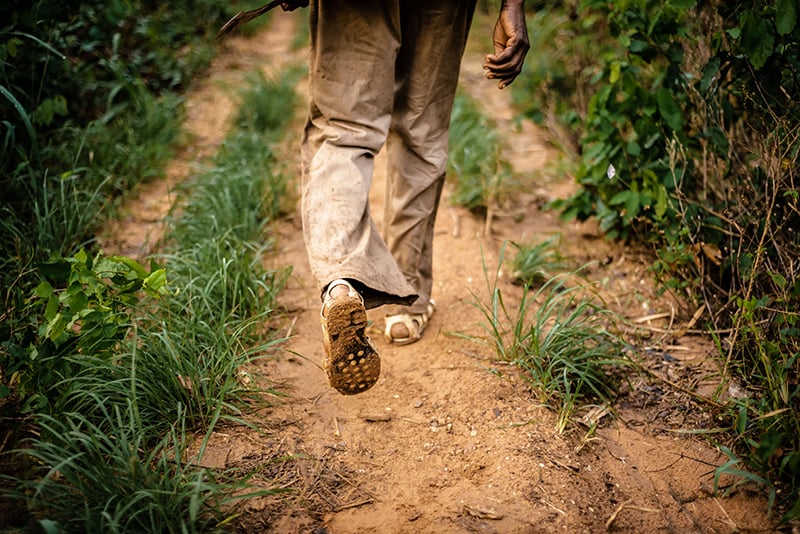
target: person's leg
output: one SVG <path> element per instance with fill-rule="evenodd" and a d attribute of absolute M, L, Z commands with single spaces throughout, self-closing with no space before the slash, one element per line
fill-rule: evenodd
<path fill-rule="evenodd" d="M 414 288 L 408 284 L 379 233 L 370 214 L 368 195 L 372 177 L 374 158 L 385 142 L 391 119 L 395 81 L 395 58 L 400 46 L 399 8 L 397 0 L 383 2 L 372 0 L 317 0 L 310 5 L 311 52 L 309 68 L 310 92 L 309 113 L 303 139 L 303 179 L 302 212 L 304 236 L 313 275 L 322 291 L 334 279 L 348 279 L 364 297 L 367 308 L 392 302 L 408 304 L 416 298 Z"/>
<path fill-rule="evenodd" d="M 455 2 L 447 0 L 428 0 L 424 2 L 407 1 L 401 9 L 402 44 L 397 59 L 397 87 L 393 114 L 388 141 L 388 168 L 387 197 L 384 213 L 384 228 L 386 243 L 407 279 L 421 297 L 411 306 L 390 306 L 386 314 L 421 314 L 429 311 L 432 288 L 432 248 L 434 224 L 447 168 L 448 132 L 451 112 L 459 75 L 461 61 L 475 5 L 475 1 Z M 403 338 L 407 335 L 404 324 L 399 323 L 396 338 Z"/>

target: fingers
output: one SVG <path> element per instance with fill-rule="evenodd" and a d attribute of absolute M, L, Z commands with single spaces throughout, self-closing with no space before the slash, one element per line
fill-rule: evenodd
<path fill-rule="evenodd" d="M 310 4 L 308 0 L 288 0 L 280 4 L 283 11 L 293 11 L 301 7 L 306 7 Z"/>
<path fill-rule="evenodd" d="M 486 56 L 483 67 L 486 71 L 486 77 L 490 79 L 497 79 L 499 88 L 502 89 L 511 84 L 522 71 L 525 57 L 530 47 L 522 2 L 504 2 L 493 32 L 494 53 Z"/>
<path fill-rule="evenodd" d="M 529 47 L 526 43 L 509 43 L 509 47 L 504 49 L 498 54 L 491 54 L 486 56 L 483 66 L 487 79 L 498 79 L 498 88 L 502 89 L 511 84 L 514 80 L 522 71 L 525 56 Z"/>

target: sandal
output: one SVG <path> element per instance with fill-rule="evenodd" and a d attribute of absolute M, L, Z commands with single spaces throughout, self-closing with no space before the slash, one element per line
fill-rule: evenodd
<path fill-rule="evenodd" d="M 367 318 L 363 298 L 347 281 L 339 279 L 329 285 L 324 297 L 321 312 L 321 321 L 326 357 L 321 363 L 328 377 L 330 385 L 342 394 L 350 395 L 364 392 L 376 383 L 380 374 L 380 359 L 376 350 L 366 335 Z M 348 289 L 348 295 L 331 298 L 331 289 L 344 284 Z"/>
<path fill-rule="evenodd" d="M 428 304 L 426 313 L 412 314 L 407 313 L 385 316 L 385 329 L 384 334 L 387 341 L 397 345 L 404 345 L 416 342 L 421 338 L 435 310 L 434 302 L 432 299 Z M 392 327 L 397 324 L 401 324 L 405 326 L 409 333 L 408 337 L 393 337 L 392 332 Z"/>

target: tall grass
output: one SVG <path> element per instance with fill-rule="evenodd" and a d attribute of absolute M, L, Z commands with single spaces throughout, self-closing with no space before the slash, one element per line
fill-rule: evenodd
<path fill-rule="evenodd" d="M 147 442 L 151 435 L 146 431 L 134 396 L 125 403 L 108 405 L 105 398 L 95 395 L 90 411 L 95 417 L 76 412 L 64 413 L 60 417 L 40 416 L 38 423 L 42 436 L 23 452 L 35 461 L 35 474 L 13 491 L 18 499 L 27 500 L 32 508 L 47 511 L 47 517 L 38 521 L 38 528 L 47 532 L 167 532 L 182 533 L 215 531 L 230 518 L 230 502 L 255 494 L 262 495 L 270 491 L 255 489 L 222 473 L 203 468 L 184 457 L 189 437 L 180 417 L 175 418 L 176 423 L 155 444 Z M 243 492 L 234 496 L 234 490 Z"/>
<path fill-rule="evenodd" d="M 305 69 L 294 67 L 288 69 L 278 78 L 267 77 L 263 72 L 259 71 L 247 75 L 245 79 L 246 85 L 239 95 L 240 99 L 239 110 L 236 116 L 236 124 L 240 130 L 255 132 L 266 135 L 270 138 L 275 139 L 283 134 L 281 130 L 292 117 L 296 109 L 297 97 L 294 86 L 303 74 Z"/>
<path fill-rule="evenodd" d="M 568 265 L 557 249 L 558 235 L 535 244 L 510 243 L 517 250 L 510 263 L 512 282 L 516 284 L 531 286 L 543 284 L 557 273 L 562 272 Z"/>

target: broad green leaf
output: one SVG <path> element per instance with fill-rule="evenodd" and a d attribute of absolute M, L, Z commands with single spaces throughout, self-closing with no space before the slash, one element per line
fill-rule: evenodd
<path fill-rule="evenodd" d="M 655 190 L 656 194 L 655 199 L 655 214 L 658 219 L 661 219 L 665 215 L 667 207 L 667 203 L 668 197 L 666 189 L 663 185 L 659 184 Z"/>
<path fill-rule="evenodd" d="M 774 51 L 774 38 L 769 25 L 765 19 L 751 12 L 747 12 L 743 17 L 740 44 L 742 49 L 755 69 L 761 69 Z"/>
<path fill-rule="evenodd" d="M 6 49 L 9 56 L 13 58 L 16 57 L 18 49 L 23 42 L 18 38 L 15 37 L 10 39 L 6 43 Z"/>
<path fill-rule="evenodd" d="M 666 124 L 674 131 L 680 131 L 683 125 L 683 114 L 681 109 L 669 90 L 662 88 L 657 92 L 657 99 L 659 111 Z"/>
<path fill-rule="evenodd" d="M 779 35 L 788 35 L 793 31 L 796 24 L 797 12 L 797 0 L 778 0 L 776 8 L 776 29 Z"/>
<path fill-rule="evenodd" d="M 48 282 L 44 281 L 39 284 L 35 290 L 36 297 L 44 298 L 48 298 L 52 295 L 54 290 Z"/>
<path fill-rule="evenodd" d="M 609 80 L 610 84 L 614 84 L 619 81 L 621 73 L 621 64 L 618 62 L 614 62 L 611 64 Z"/>
<path fill-rule="evenodd" d="M 78 313 L 88 306 L 88 298 L 86 294 L 78 288 L 77 290 L 73 290 L 73 287 L 70 287 L 66 294 L 65 304 L 69 307 L 71 313 Z"/>
<path fill-rule="evenodd" d="M 629 190 L 625 190 L 619 192 L 612 197 L 609 201 L 609 205 L 614 206 L 624 204 L 628 202 L 630 197 L 633 193 L 633 192 Z"/>
<path fill-rule="evenodd" d="M 635 39 L 630 42 L 629 50 L 634 53 L 639 54 L 649 49 L 649 45 L 647 42 L 637 39 Z"/>
<path fill-rule="evenodd" d="M 80 249 L 75 255 L 74 253 L 74 259 L 78 262 L 82 264 L 86 264 L 88 258 L 86 253 L 84 249 Z"/>
<path fill-rule="evenodd" d="M 49 322 L 46 330 L 46 334 L 49 339 L 58 344 L 59 338 L 64 334 L 67 322 L 61 313 L 57 313 L 55 317 Z"/>
<path fill-rule="evenodd" d="M 625 219 L 630 220 L 637 216 L 640 210 L 640 193 L 633 191 L 631 191 L 626 203 L 626 214 Z"/>
<path fill-rule="evenodd" d="M 69 261 L 65 259 L 57 259 L 39 264 L 38 269 L 42 276 L 47 278 L 47 279 L 59 282 L 66 282 L 69 278 L 71 270 L 71 265 Z"/>
<path fill-rule="evenodd" d="M 147 275 L 147 271 L 140 263 L 133 259 L 127 257 L 115 255 L 110 257 L 109 260 L 126 265 L 128 267 L 135 272 L 142 278 L 145 278 Z"/>
<path fill-rule="evenodd" d="M 45 319 L 51 321 L 56 315 L 60 306 L 60 302 L 58 296 L 53 293 L 51 293 L 48 298 L 48 299 L 45 311 Z"/>
<path fill-rule="evenodd" d="M 166 270 L 162 268 L 151 273 L 144 281 L 144 289 L 160 294 L 166 294 L 166 285 L 167 279 Z"/>
<path fill-rule="evenodd" d="M 67 114 L 67 100 L 61 95 L 56 95 L 55 97 L 46 99 L 41 102 L 33 112 L 31 115 L 34 124 L 41 126 L 49 126 L 52 122 L 55 115 L 63 116 Z"/>
<path fill-rule="evenodd" d="M 782 289 L 786 287 L 787 279 L 779 273 L 770 273 L 771 277 L 773 281 L 778 287 Z"/>

